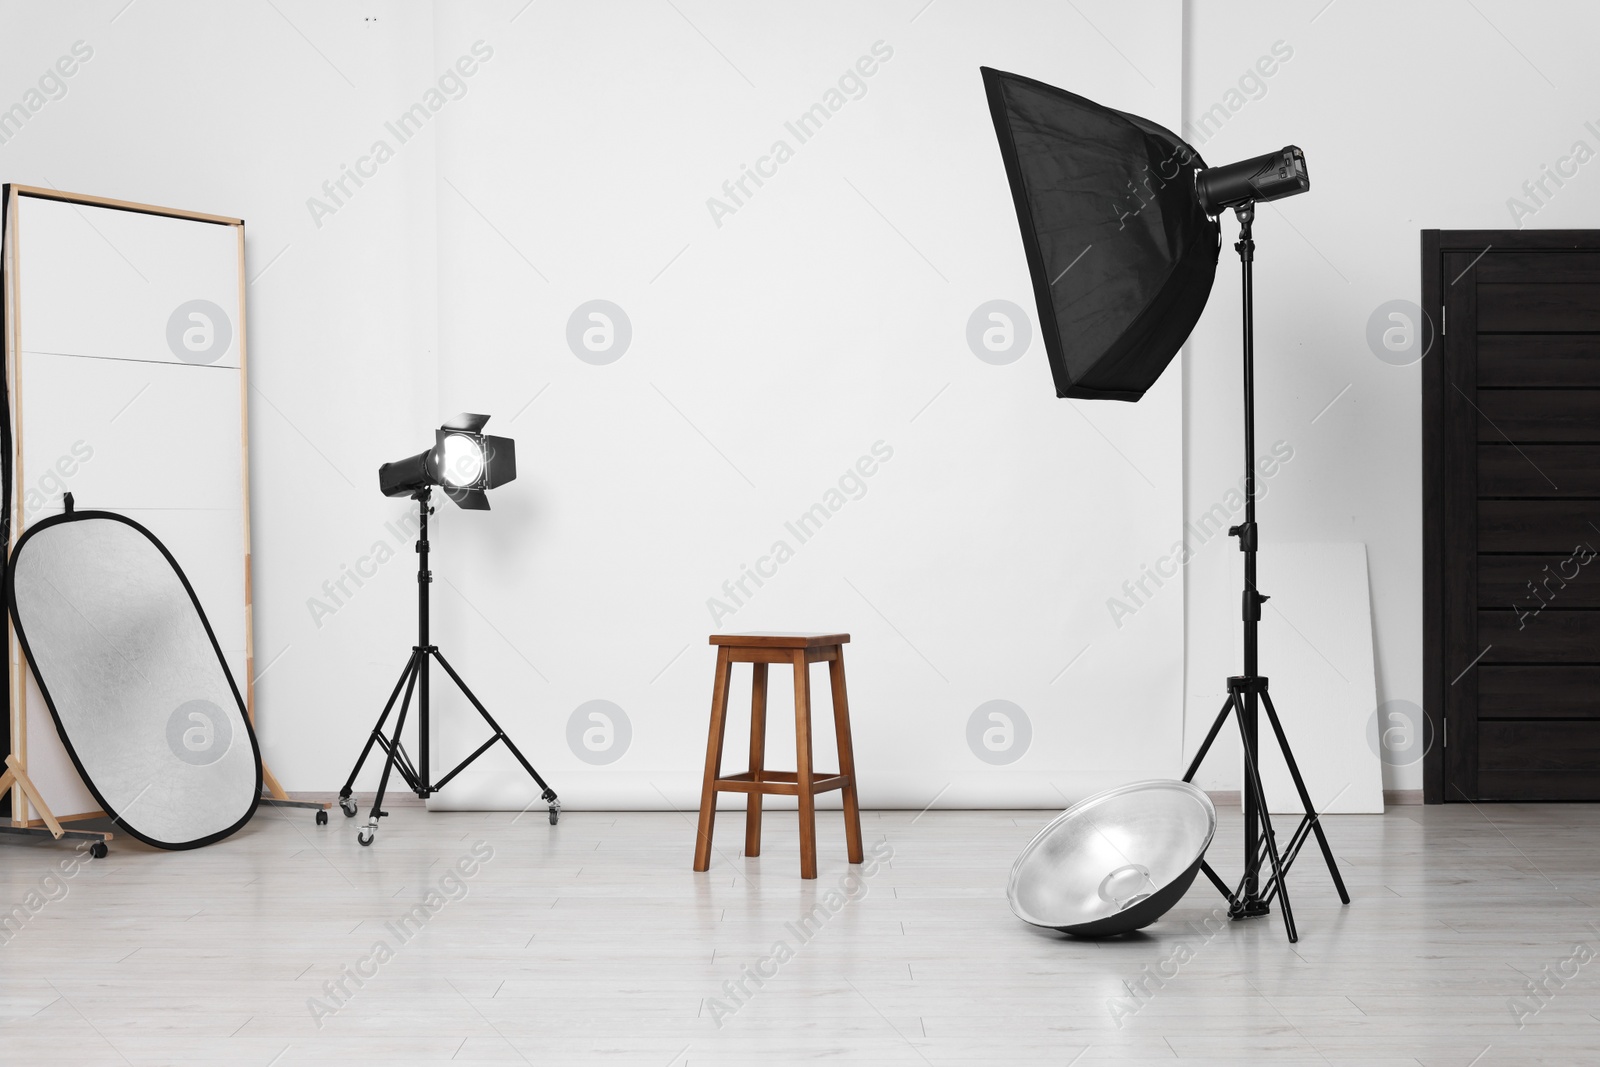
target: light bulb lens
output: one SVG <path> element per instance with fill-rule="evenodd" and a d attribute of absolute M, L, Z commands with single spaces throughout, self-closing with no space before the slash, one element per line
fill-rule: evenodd
<path fill-rule="evenodd" d="M 483 448 L 476 438 L 461 434 L 450 434 L 444 438 L 441 468 L 441 478 L 446 485 L 453 487 L 471 486 L 480 479 L 484 468 Z"/>

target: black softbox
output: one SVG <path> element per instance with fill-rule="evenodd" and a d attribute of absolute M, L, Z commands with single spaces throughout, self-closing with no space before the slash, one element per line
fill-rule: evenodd
<path fill-rule="evenodd" d="M 1195 173 L 1206 166 L 1192 147 L 1163 127 L 1034 80 L 985 67 L 982 74 L 1017 213 L 1052 374 L 1060 397 L 1137 401 L 1157 379 L 1189 335 L 1206 304 L 1219 253 L 1219 226 L 1199 205 L 1194 189 Z"/>

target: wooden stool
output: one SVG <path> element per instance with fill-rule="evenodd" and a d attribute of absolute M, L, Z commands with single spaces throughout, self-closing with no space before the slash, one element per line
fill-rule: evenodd
<path fill-rule="evenodd" d="M 759 856 L 763 796 L 767 794 L 798 796 L 801 875 L 804 880 L 817 878 L 814 796 L 836 788 L 842 792 L 849 863 L 862 863 L 863 852 L 842 648 L 850 639 L 849 634 L 797 633 L 751 633 L 743 634 L 712 634 L 709 643 L 719 645 L 694 870 L 709 870 L 718 791 L 744 792 L 748 795 L 745 856 Z M 794 667 L 797 767 L 796 772 L 765 770 L 764 761 L 768 664 L 789 663 Z M 753 665 L 749 771 L 724 777 L 720 774 L 732 664 L 745 661 Z M 840 768 L 836 774 L 814 774 L 812 763 L 809 664 L 819 661 L 829 662 L 833 711 Z"/>

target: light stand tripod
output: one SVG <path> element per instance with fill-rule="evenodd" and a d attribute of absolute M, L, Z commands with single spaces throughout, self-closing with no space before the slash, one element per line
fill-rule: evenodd
<path fill-rule="evenodd" d="M 1201 865 L 1206 875 L 1230 903 L 1229 916 L 1235 920 L 1267 915 L 1274 896 L 1280 898 L 1288 941 L 1299 940 L 1284 878 L 1310 834 L 1314 832 L 1343 905 L 1349 903 L 1348 893 L 1268 691 L 1268 679 L 1258 674 L 1258 632 L 1262 605 L 1268 598 L 1256 589 L 1258 527 L 1256 522 L 1253 345 L 1253 201 L 1234 208 L 1240 224 L 1240 238 L 1235 246 L 1242 264 L 1245 473 L 1245 516 L 1243 524 L 1229 528 L 1244 554 L 1244 586 L 1241 605 L 1244 628 L 1244 675 L 1229 677 L 1227 699 L 1182 780 L 1190 783 L 1230 714 L 1237 716 L 1243 746 L 1245 783 L 1241 792 L 1244 821 L 1244 874 L 1238 887 L 1231 891 L 1207 862 Z M 1280 853 L 1264 796 L 1259 767 L 1258 703 L 1266 713 L 1305 812 L 1286 849 Z M 1272 873 L 1265 896 L 1261 892 L 1260 869 L 1264 860 L 1270 861 Z"/>
<path fill-rule="evenodd" d="M 357 807 L 352 794 L 355 781 L 374 744 L 386 751 L 385 765 L 367 824 L 357 835 L 361 846 L 372 844 L 380 818 L 388 814 L 381 810 L 391 772 L 398 769 L 407 786 L 423 800 L 440 789 L 497 742 L 502 741 L 542 790 L 541 799 L 548 803 L 550 824 L 557 824 L 561 805 L 555 794 L 429 639 L 429 586 L 433 578 L 427 564 L 429 557 L 428 523 L 431 489 L 424 486 L 410 495 L 419 502 L 420 524 L 416 549 L 419 556 L 418 583 L 418 638 L 400 678 L 339 795 L 341 809 L 348 818 L 356 815 Z M 436 660 L 495 733 L 436 783 L 430 784 L 429 735 L 430 720 L 429 657 Z M 419 760 L 413 764 L 401 741 L 414 689 L 417 695 Z M 385 737 L 382 730 L 403 688 L 404 692 L 392 738 Z"/>

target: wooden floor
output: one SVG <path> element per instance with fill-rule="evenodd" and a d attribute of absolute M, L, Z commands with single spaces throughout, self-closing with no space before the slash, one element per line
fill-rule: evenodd
<path fill-rule="evenodd" d="M 354 820 L 317 828 L 305 812 L 264 811 L 234 839 L 193 852 L 161 853 L 119 838 L 109 856 L 60 872 L 70 846 L 0 841 L 0 906 L 11 911 L 0 943 L 0 1062 L 7 1064 L 500 1064 L 777 1065 L 820 1059 L 868 1064 L 1158 1063 L 1427 1065 L 1576 1064 L 1600 1061 L 1600 869 L 1595 807 L 1551 805 L 1400 807 L 1383 816 L 1331 816 L 1326 823 L 1354 899 L 1344 910 L 1309 852 L 1290 880 L 1302 941 L 1288 946 L 1278 919 L 1208 924 L 1220 899 L 1202 879 L 1175 911 L 1145 933 L 1099 944 L 1068 940 L 1027 927 L 1010 915 L 1003 890 L 1011 860 L 1050 812 L 864 812 L 868 851 L 893 858 L 849 882 L 838 813 L 821 813 L 821 878 L 798 881 L 794 813 L 769 813 L 763 857 L 741 858 L 742 814 L 722 813 L 712 872 L 692 874 L 693 813 L 567 813 L 553 829 L 539 810 L 525 815 L 427 812 L 395 805 L 373 848 L 357 846 Z M 1238 812 L 1225 811 L 1211 859 L 1229 871 L 1238 863 Z"/>

